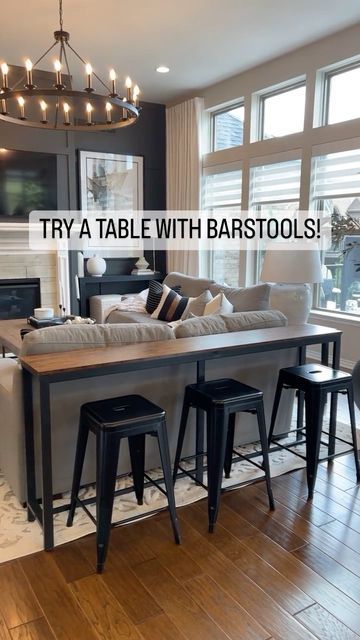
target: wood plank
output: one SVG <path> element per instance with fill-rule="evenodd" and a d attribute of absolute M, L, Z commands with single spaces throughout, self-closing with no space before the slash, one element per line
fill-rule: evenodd
<path fill-rule="evenodd" d="M 267 537 L 259 533 L 257 536 L 249 537 L 244 543 L 291 581 L 295 583 L 301 589 L 310 597 L 324 608 L 330 613 L 335 612 L 338 618 L 355 633 L 360 634 L 360 606 L 311 569 L 298 560 L 292 553 L 287 553 Z"/>
<path fill-rule="evenodd" d="M 40 618 L 33 621 L 22 625 L 15 628 L 11 629 L 11 636 L 12 640 L 54 640 L 55 637 L 52 632 L 45 618 Z"/>
<path fill-rule="evenodd" d="M 273 521 L 287 527 L 308 542 L 320 549 L 332 558 L 337 560 L 341 557 L 341 564 L 360 577 L 360 555 L 352 549 L 333 537 L 320 527 L 316 527 L 279 503 L 272 515 Z M 256 506 L 261 509 L 266 513 L 268 508 L 266 497 L 261 490 L 257 490 L 257 495 L 255 499 L 252 495 L 254 486 L 250 486 L 245 488 L 241 496 L 241 500 L 235 498 L 235 492 L 226 493 L 223 497 L 223 502 L 232 508 L 236 512 L 247 519 L 251 522 L 251 516 L 252 504 L 256 502 Z M 247 509 L 247 516 L 243 512 L 243 508 L 247 496 L 251 497 Z"/>
<path fill-rule="evenodd" d="M 334 486 L 344 491 L 349 489 L 356 485 L 356 473 L 351 480 L 335 472 L 330 464 L 328 465 L 319 465 L 318 470 L 318 477 L 328 482 Z"/>
<path fill-rule="evenodd" d="M 296 615 L 296 618 L 318 637 L 322 640 L 350 640 L 357 640 L 359 636 L 353 632 L 344 625 L 333 615 L 324 609 L 320 605 L 315 604 Z"/>
<path fill-rule="evenodd" d="M 344 593 L 360 604 L 360 578 L 341 565 L 341 556 L 337 562 L 321 551 L 310 544 L 291 552 L 305 564 L 332 584 Z"/>
<path fill-rule="evenodd" d="M 221 553 L 202 535 L 195 530 L 187 521 L 188 507 L 179 513 L 182 522 L 183 539 L 182 544 L 184 548 L 196 561 L 203 569 L 204 573 L 212 577 L 214 581 L 254 618 L 263 627 L 277 639 L 288 640 L 304 640 L 314 637 L 289 614 L 283 610 L 280 606 L 251 580 L 236 566 Z"/>
<path fill-rule="evenodd" d="M 185 636 L 181 632 L 172 622 L 166 614 L 161 614 L 161 615 L 150 618 L 137 627 L 141 635 L 144 640 L 185 640 Z"/>
<path fill-rule="evenodd" d="M 285 549 L 289 551 L 293 550 L 302 546 L 306 543 L 306 539 L 295 533 L 289 528 L 283 525 L 283 518 L 278 517 L 279 508 L 273 512 L 269 511 L 268 503 L 266 504 L 266 500 L 262 501 L 263 494 L 259 490 L 254 494 L 249 494 L 250 487 L 246 487 L 240 495 L 231 491 L 225 494 L 222 499 L 224 503 L 231 507 L 236 503 L 239 508 L 239 514 L 246 520 Z M 252 495 L 256 495 L 256 500 L 252 500 Z M 251 497 L 250 501 L 246 500 L 247 495 Z"/>
<path fill-rule="evenodd" d="M 77 606 L 76 602 L 69 590 L 65 581 L 50 554 L 45 552 L 42 552 L 22 558 L 20 562 L 40 604 L 57 640 L 69 640 L 69 638 L 76 638 L 76 640 L 95 640 L 96 636 L 87 620 Z"/>
<path fill-rule="evenodd" d="M 0 565 L 0 610 L 9 629 L 23 624 L 41 617 L 43 614 L 39 604 L 26 578 L 19 562 L 16 561 Z"/>
<path fill-rule="evenodd" d="M 129 543 L 133 548 L 132 553 L 141 557 L 138 547 L 142 550 L 142 545 L 146 545 L 152 553 L 171 574 L 181 583 L 204 573 L 197 563 L 179 546 L 175 544 L 169 520 L 168 514 L 164 514 L 168 517 L 164 518 L 158 517 L 138 523 L 129 529 Z M 126 547 L 124 548 L 121 544 L 119 551 L 124 559 L 133 567 L 141 563 L 133 561 L 133 555 L 128 556 Z"/>
<path fill-rule="evenodd" d="M 94 573 L 94 569 L 81 553 L 77 543 L 69 543 L 71 544 L 62 545 L 53 549 L 52 555 L 54 560 L 66 582 L 72 582 L 81 578 L 85 577 Z"/>
<path fill-rule="evenodd" d="M 11 636 L 9 631 L 1 614 L 0 612 L 0 640 L 11 640 Z"/>
<path fill-rule="evenodd" d="M 135 626 L 119 603 L 106 586 L 102 579 L 99 575 L 94 574 L 73 582 L 69 585 L 71 590 L 83 611 L 90 622 L 98 637 L 102 640 L 118 640 L 122 639 L 135 640 L 139 640 L 140 636 Z"/>
<path fill-rule="evenodd" d="M 157 559 L 153 559 L 146 562 L 141 565 L 137 566 L 134 570 L 138 578 L 142 583 L 154 596 L 156 600 L 174 624 L 181 629 L 188 640 L 225 640 L 227 636 L 209 617 L 196 603 L 188 594 L 186 590 L 181 586 L 161 564 Z"/>
<path fill-rule="evenodd" d="M 358 551 L 360 547 L 360 534 L 342 523 L 335 520 L 330 523 L 321 527 L 322 530 L 325 531 L 351 549 L 355 551 Z"/>
<path fill-rule="evenodd" d="M 325 524 L 333 520 L 333 516 L 329 514 L 326 510 L 321 508 L 315 500 L 308 501 L 294 492 L 287 486 L 285 487 L 279 484 L 274 484 L 273 489 L 275 502 L 280 503 L 284 506 L 290 509 L 306 520 L 317 526 Z M 267 488 L 263 485 L 258 483 L 258 487 L 265 493 Z"/>
<path fill-rule="evenodd" d="M 152 595 L 147 591 L 117 550 L 112 546 L 109 551 L 106 563 L 106 569 L 102 576 L 105 583 L 134 624 L 140 624 L 148 618 L 154 616 L 162 614 L 162 610 L 156 602 Z M 95 565 L 95 540 L 93 536 L 81 541 L 81 551 L 90 564 Z"/>
<path fill-rule="evenodd" d="M 216 526 L 216 535 L 208 534 L 203 527 L 204 520 L 208 521 L 202 509 L 195 506 L 187 514 L 187 520 L 198 532 L 203 534 L 212 545 L 230 560 L 249 578 L 256 584 L 286 611 L 293 615 L 297 612 L 314 603 L 314 600 L 310 598 L 271 566 L 255 553 L 251 551 L 231 532 L 238 529 L 238 517 L 229 509 L 223 507 Z"/>
<path fill-rule="evenodd" d="M 280 348 L 294 347 L 320 343 L 323 338 L 331 338 L 341 335 L 341 331 L 315 325 L 307 324 L 303 325 L 260 329 L 222 334 L 143 343 L 101 348 L 83 349 L 79 359 L 79 352 L 53 353 L 21 357 L 22 366 L 27 369 L 35 375 L 49 375 L 64 372 L 77 372 L 95 368 L 99 369 L 116 364 L 135 363 L 139 367 L 147 361 L 157 366 L 157 362 L 165 358 L 178 363 L 188 361 L 216 358 L 223 356 L 258 352 L 275 351 Z"/>
<path fill-rule="evenodd" d="M 313 500 L 311 501 L 314 505 L 321 509 L 321 498 L 318 499 L 318 495 L 330 498 L 335 503 L 347 508 L 352 512 L 360 516 L 360 499 L 357 499 L 355 495 L 351 495 L 351 490 L 345 491 L 341 490 L 320 478 L 317 478 L 315 491 Z M 273 480 L 274 489 L 278 487 L 284 488 L 299 497 L 305 502 L 307 501 L 307 494 L 306 485 L 304 485 L 305 474 L 302 476 L 303 480 L 299 480 L 299 476 L 295 475 L 296 472 L 288 475 L 275 478 Z"/>
<path fill-rule="evenodd" d="M 263 628 L 227 593 L 222 590 L 210 576 L 203 575 L 188 581 L 185 585 L 186 589 L 202 609 L 206 610 L 210 616 L 227 635 L 233 640 L 240 638 L 243 640 L 264 640 L 269 638 L 269 633 Z"/>

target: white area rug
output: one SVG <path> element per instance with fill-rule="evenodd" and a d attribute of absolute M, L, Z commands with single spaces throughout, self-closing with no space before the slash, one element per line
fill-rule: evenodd
<path fill-rule="evenodd" d="M 21 506 L 11 490 L 4 477 L 0 473 L 0 563 L 43 550 L 43 543 L 41 529 L 37 522 L 28 523 L 25 509 Z M 123 520 L 136 515 L 145 517 L 151 511 L 166 506 L 166 498 L 156 487 L 148 487 L 144 493 L 144 502 L 143 506 L 138 506 L 133 493 L 126 494 L 115 499 L 113 514 L 113 521 Z M 85 536 L 95 531 L 95 527 L 83 510 L 78 507 L 72 528 L 66 527 L 67 512 L 56 514 L 55 519 L 55 546 L 60 545 Z M 305 462 L 294 454 L 285 450 L 281 450 L 270 454 L 271 476 L 275 477 L 305 466 Z M 203 488 L 198 486 L 188 477 L 179 478 L 175 486 L 176 503 L 178 507 L 186 505 L 206 497 L 206 492 Z M 246 461 L 234 463 L 232 470 L 231 478 L 223 481 L 223 487 L 230 487 L 241 482 L 248 483 L 259 477 L 263 476 L 263 472 Z M 337 435 L 350 441 L 350 431 L 349 426 L 338 422 Z M 238 449 L 241 453 L 259 450 L 259 444 L 255 443 Z M 117 489 L 132 485 L 131 477 L 120 480 Z M 94 496 L 94 488 L 88 488 L 82 492 L 81 498 Z M 63 499 L 56 501 L 56 505 L 69 503 L 69 495 L 65 494 Z M 348 445 L 337 443 L 337 451 L 345 451 L 349 449 Z M 160 470 L 155 470 L 149 474 L 155 478 L 160 476 Z M 304 454 L 304 444 L 294 449 Z M 95 516 L 95 505 L 90 505 L 90 510 Z M 324 447 L 321 455 L 327 455 Z M 261 461 L 261 456 L 254 461 Z"/>

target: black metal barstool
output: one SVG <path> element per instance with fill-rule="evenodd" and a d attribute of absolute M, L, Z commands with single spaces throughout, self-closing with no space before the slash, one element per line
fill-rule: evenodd
<path fill-rule="evenodd" d="M 323 421 L 323 415 L 327 394 L 341 392 L 346 393 L 348 401 L 352 439 L 351 443 L 337 437 L 336 433 L 329 433 L 328 451 L 329 455 L 321 460 L 329 460 L 340 454 L 333 453 L 335 440 L 339 440 L 351 445 L 354 453 L 357 481 L 360 481 L 360 467 L 357 446 L 352 375 L 320 364 L 305 364 L 297 366 L 281 369 L 279 374 L 272 413 L 269 434 L 269 446 L 274 438 L 276 444 L 283 448 L 291 450 L 292 447 L 299 445 L 300 441 L 286 445 L 282 444 L 277 440 L 288 434 L 276 434 L 275 439 L 273 434 L 279 405 L 283 388 L 296 389 L 305 393 L 305 413 L 306 419 L 305 431 L 306 453 L 305 457 L 294 450 L 293 453 L 306 460 L 308 491 L 308 500 L 313 497 L 318 465 Z"/>
<path fill-rule="evenodd" d="M 232 379 L 220 379 L 186 386 L 173 473 L 174 483 L 180 466 L 180 462 L 190 406 L 205 411 L 207 418 L 207 444 L 208 502 L 209 532 L 213 532 L 219 509 L 223 468 L 228 478 L 231 470 L 234 436 L 235 417 L 237 412 L 248 412 L 256 414 L 262 450 L 258 453 L 263 455 L 263 467 L 253 462 L 249 456 L 236 454 L 238 458 L 250 460 L 254 465 L 264 470 L 269 498 L 270 509 L 274 509 L 274 503 L 271 486 L 266 429 L 263 404 L 263 392 Z M 204 453 L 196 451 L 198 455 Z"/>
<path fill-rule="evenodd" d="M 167 495 L 170 515 L 176 543 L 180 543 L 179 527 L 176 512 L 165 418 L 165 411 L 140 395 L 128 395 L 84 404 L 81 408 L 70 505 L 67 526 L 71 526 L 77 504 L 81 505 L 96 524 L 97 538 L 97 572 L 102 573 L 107 553 L 110 531 L 118 463 L 120 443 L 121 438 L 128 438 L 134 487 L 138 505 L 142 504 L 144 487 L 145 435 L 155 436 L 158 442 L 166 491 L 161 488 L 158 483 L 145 476 Z M 93 432 L 96 436 L 96 521 L 91 515 L 78 496 L 89 431 Z"/>

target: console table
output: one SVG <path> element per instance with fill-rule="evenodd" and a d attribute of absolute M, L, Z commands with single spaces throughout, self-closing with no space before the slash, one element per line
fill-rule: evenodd
<path fill-rule="evenodd" d="M 50 392 L 51 385 L 63 381 L 159 367 L 175 364 L 190 363 L 196 364 L 197 382 L 205 381 L 205 361 L 210 360 L 289 348 L 297 348 L 299 364 L 304 364 L 306 357 L 306 349 L 308 345 L 321 344 L 322 364 L 328 364 L 329 356 L 329 345 L 333 344 L 332 355 L 332 367 L 339 368 L 340 358 L 341 331 L 315 325 L 305 324 L 304 325 L 273 328 L 191 338 L 187 338 L 158 342 L 150 342 L 112 347 L 86 349 L 63 353 L 45 354 L 22 357 L 21 362 L 23 369 L 24 387 L 25 443 L 26 452 L 27 498 L 29 520 L 37 519 L 43 529 L 45 550 L 50 550 L 54 547 L 53 526 L 53 512 L 65 509 L 61 507 L 53 509 Z M 42 499 L 40 505 L 36 498 L 33 404 L 33 381 L 36 377 L 39 383 L 42 480 Z M 333 394 L 331 405 L 330 430 L 336 426 L 337 395 Z M 201 427 L 199 415 L 197 424 Z M 298 404 L 302 412 L 302 403 Z"/>
<path fill-rule="evenodd" d="M 88 317 L 90 313 L 89 304 L 89 298 L 96 295 L 115 294 L 137 293 L 147 288 L 150 280 L 157 280 L 161 281 L 163 277 L 160 271 L 144 275 L 132 275 L 94 276 L 79 277 L 79 284 L 80 306 L 79 312 L 82 317 Z"/>

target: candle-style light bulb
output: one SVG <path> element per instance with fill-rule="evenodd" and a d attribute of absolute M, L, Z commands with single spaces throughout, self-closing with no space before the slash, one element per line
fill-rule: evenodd
<path fill-rule="evenodd" d="M 25 119 L 25 110 L 24 112 L 25 101 L 23 97 L 21 96 L 19 97 L 18 98 L 18 102 L 20 109 L 20 114 L 19 118 L 23 120 Z"/>
<path fill-rule="evenodd" d="M 137 84 L 134 86 L 133 93 L 133 101 L 135 106 L 138 106 L 138 100 L 140 92 L 139 86 Z"/>
<path fill-rule="evenodd" d="M 116 95 L 116 73 L 114 69 L 111 69 L 109 75 L 109 76 L 111 83 L 111 94 L 114 98 Z"/>
<path fill-rule="evenodd" d="M 130 102 L 131 102 L 131 96 L 132 82 L 130 77 L 128 76 L 126 79 L 125 84 L 127 91 L 127 101 Z"/>
<path fill-rule="evenodd" d="M 122 119 L 125 120 L 128 118 L 128 112 L 126 108 L 122 108 Z M 123 101 L 124 102 L 126 102 L 126 98 L 124 96 Z"/>
<path fill-rule="evenodd" d="M 7 115 L 7 104 L 5 99 L 1 99 L 1 111 L 2 115 Z"/>
<path fill-rule="evenodd" d="M 25 64 L 26 69 L 27 81 L 25 86 L 28 88 L 33 88 L 33 84 L 32 73 L 33 65 L 30 59 L 26 59 Z"/>
<path fill-rule="evenodd" d="M 86 89 L 87 91 L 91 91 L 93 90 L 91 84 L 92 74 L 93 70 L 91 64 L 87 63 L 85 66 L 85 69 L 87 77 L 87 85 Z"/>
<path fill-rule="evenodd" d="M 106 105 L 106 115 L 107 123 L 110 124 L 111 124 L 112 120 L 111 116 L 112 104 L 109 102 L 107 102 Z"/>
<path fill-rule="evenodd" d="M 61 88 L 62 86 L 61 70 L 62 68 L 61 62 L 58 60 L 57 59 L 54 63 L 54 66 L 56 74 L 56 82 L 55 86 L 58 88 Z"/>
<path fill-rule="evenodd" d="M 64 123 L 65 125 L 69 125 L 70 123 L 69 116 L 69 112 L 70 108 L 68 103 L 65 102 L 63 105 L 64 115 Z"/>
<path fill-rule="evenodd" d="M 8 66 L 5 62 L 1 64 L 2 78 L 2 90 L 7 90 L 8 88 L 8 74 L 9 70 Z"/>
<path fill-rule="evenodd" d="M 40 106 L 42 113 L 42 118 L 41 122 L 43 123 L 47 123 L 47 103 L 43 100 L 40 101 Z"/>
<path fill-rule="evenodd" d="M 92 103 L 87 103 L 86 107 L 87 115 L 87 124 L 90 125 L 92 124 L 92 112 L 93 108 L 91 104 Z"/>

